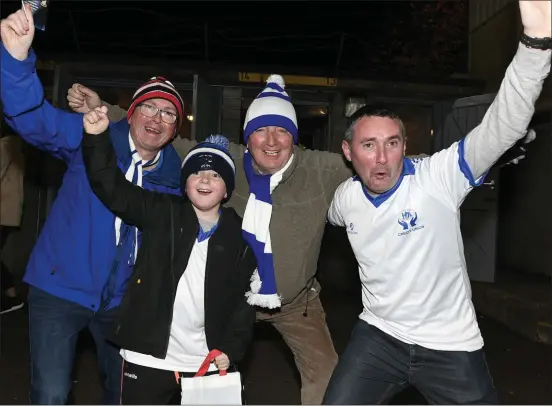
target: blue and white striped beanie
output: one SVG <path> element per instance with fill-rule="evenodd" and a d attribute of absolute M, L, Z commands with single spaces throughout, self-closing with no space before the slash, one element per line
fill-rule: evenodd
<path fill-rule="evenodd" d="M 271 74 L 267 80 L 266 86 L 252 102 L 247 111 L 244 124 L 244 142 L 247 144 L 249 136 L 259 128 L 269 126 L 276 126 L 284 128 L 292 135 L 295 144 L 298 144 L 298 128 L 296 114 L 294 107 L 289 96 L 284 90 L 285 86 L 284 80 L 281 75 Z"/>

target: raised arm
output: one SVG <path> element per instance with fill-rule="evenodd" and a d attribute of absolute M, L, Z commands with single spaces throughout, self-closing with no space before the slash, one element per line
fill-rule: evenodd
<path fill-rule="evenodd" d="M 550 71 L 552 50 L 545 50 L 531 49 L 519 43 L 517 52 L 513 60 L 507 69 L 498 94 L 485 115 L 480 125 L 470 132 L 465 139 L 465 159 L 475 179 L 483 175 L 511 146 L 524 137 L 535 110 L 535 104 L 541 93 L 544 81 Z M 530 36 L 537 37 L 551 37 L 551 1 L 520 1 L 520 9 L 525 33 Z"/>
<path fill-rule="evenodd" d="M 0 46 L 1 62 L 0 93 L 6 121 L 25 141 L 68 162 L 79 147 L 82 137 L 82 117 L 77 114 L 69 113 L 56 109 L 44 99 L 44 90 L 35 70 L 36 56 L 30 47 L 34 36 L 34 28 L 31 10 L 27 9 L 28 21 L 21 9 L 0 22 L 0 27 L 2 42 Z"/>
<path fill-rule="evenodd" d="M 88 178 L 91 188 L 103 204 L 126 224 L 136 226 L 142 229 L 154 224 L 168 211 L 171 196 L 142 189 L 128 181 L 117 166 L 116 158 L 109 131 L 106 106 L 87 113 L 84 117 L 84 135 L 82 145 L 82 152 Z"/>
<path fill-rule="evenodd" d="M 552 50 L 530 49 L 521 43 L 513 60 L 507 69 L 503 81 L 495 99 L 487 111 L 481 123 L 461 140 L 427 158 L 415 164 L 419 169 L 415 170 L 421 184 L 428 191 L 443 199 L 452 210 L 457 210 L 471 190 L 483 182 L 485 174 L 504 152 L 526 135 L 527 129 L 535 110 L 535 103 L 541 92 L 543 83 L 549 72 Z M 539 35 L 543 37 L 551 37 L 551 1 L 519 1 L 526 35 Z"/>

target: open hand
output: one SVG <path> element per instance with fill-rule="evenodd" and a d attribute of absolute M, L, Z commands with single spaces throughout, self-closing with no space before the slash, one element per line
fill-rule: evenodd
<path fill-rule="evenodd" d="M 83 124 L 85 132 L 89 134 L 95 135 L 100 134 L 106 130 L 109 124 L 109 119 L 107 115 L 108 110 L 106 106 L 103 106 L 90 111 L 83 116 Z"/>
<path fill-rule="evenodd" d="M 25 11 L 19 10 L 0 21 L 0 31 L 2 43 L 10 55 L 14 58 L 21 61 L 27 59 L 29 50 L 33 41 L 35 30 L 33 17 L 30 5 L 25 4 Z"/>
<path fill-rule="evenodd" d="M 99 96 L 96 92 L 89 88 L 78 83 L 74 83 L 68 91 L 67 96 L 68 104 L 71 109 L 76 112 L 82 113 L 86 113 L 101 106 L 101 100 Z"/>

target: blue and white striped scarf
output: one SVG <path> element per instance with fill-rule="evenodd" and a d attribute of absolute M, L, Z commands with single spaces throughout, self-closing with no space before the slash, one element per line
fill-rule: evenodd
<path fill-rule="evenodd" d="M 253 158 L 247 150 L 244 156 L 244 169 L 249 185 L 250 193 L 243 218 L 242 231 L 244 238 L 252 250 L 257 260 L 257 268 L 251 280 L 251 291 L 245 293 L 249 304 L 272 309 L 281 307 L 281 297 L 278 295 L 270 234 L 270 225 L 272 210 L 272 204 L 271 193 L 281 180 L 283 173 L 287 166 L 276 174 L 270 175 L 256 174 L 253 165 Z M 289 160 L 290 164 L 293 157 Z"/>
<path fill-rule="evenodd" d="M 142 188 L 143 169 L 156 165 L 159 161 L 161 156 L 161 152 L 160 150 L 153 159 L 149 161 L 143 161 L 136 149 L 129 131 L 128 139 L 129 145 L 131 151 L 132 161 L 125 174 L 125 178 L 130 182 Z M 133 251 L 131 261 L 135 264 L 138 248 L 138 230 L 135 226 L 134 229 Z M 123 221 L 118 217 L 115 218 L 115 224 L 116 244 L 119 245 Z"/>

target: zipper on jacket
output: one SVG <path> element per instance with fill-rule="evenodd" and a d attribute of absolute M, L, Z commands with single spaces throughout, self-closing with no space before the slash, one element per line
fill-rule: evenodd
<path fill-rule="evenodd" d="M 211 247 L 211 238 L 210 236 L 209 239 L 208 243 L 206 260 L 205 267 L 205 273 L 204 294 L 204 312 L 205 316 L 204 323 L 205 335 L 206 341 L 207 343 L 207 311 L 208 289 L 208 279 L 209 271 L 208 273 L 209 265 L 209 257 L 210 259 L 209 251 Z"/>

